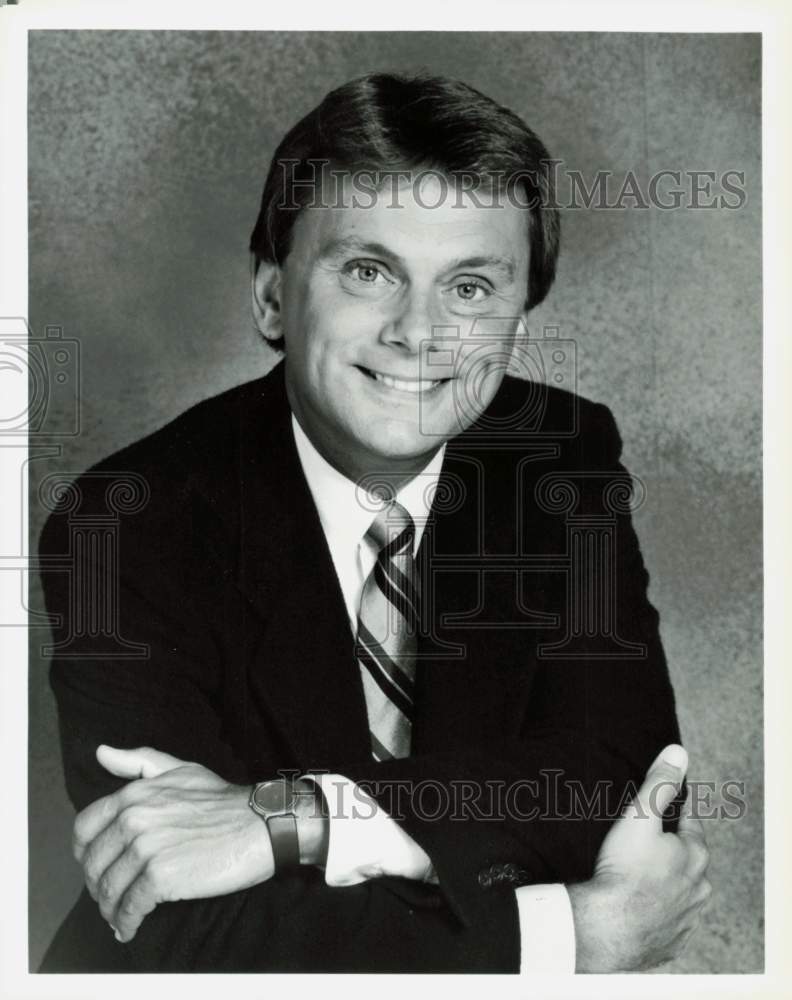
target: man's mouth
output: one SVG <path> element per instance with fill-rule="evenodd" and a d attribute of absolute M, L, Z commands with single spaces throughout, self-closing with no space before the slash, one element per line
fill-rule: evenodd
<path fill-rule="evenodd" d="M 371 379 L 396 390 L 415 394 L 432 391 L 436 389 L 446 382 L 451 380 L 447 378 L 431 380 L 423 379 L 411 379 L 399 378 L 360 366 L 355 366 Z"/>

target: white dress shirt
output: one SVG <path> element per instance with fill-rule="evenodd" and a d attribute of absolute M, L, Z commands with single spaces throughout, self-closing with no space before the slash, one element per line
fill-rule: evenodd
<path fill-rule="evenodd" d="M 329 820 L 329 845 L 325 873 L 326 884 L 333 886 L 353 885 L 385 874 L 432 882 L 437 882 L 430 859 L 419 845 L 381 807 L 350 780 L 339 775 L 310 776 L 319 784 L 327 801 Z M 300 462 L 323 528 L 354 636 L 357 628 L 357 617 L 364 584 L 375 564 L 378 553 L 375 546 L 365 536 L 382 503 L 340 473 L 319 454 L 292 413 L 292 427 Z M 521 945 L 521 974 L 574 973 L 575 963 L 575 938 L 572 911 L 568 893 L 562 884 L 522 886 L 516 889 Z M 429 515 L 445 451 L 444 444 L 421 471 L 397 493 L 396 500 L 410 513 L 415 526 L 414 555 L 418 549 Z"/>

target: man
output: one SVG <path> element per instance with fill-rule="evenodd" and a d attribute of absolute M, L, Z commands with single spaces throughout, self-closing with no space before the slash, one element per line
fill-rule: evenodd
<path fill-rule="evenodd" d="M 520 119 L 462 83 L 379 75 L 357 80 L 332 93 L 287 135 L 274 155 L 252 241 L 254 315 L 260 332 L 285 358 L 268 376 L 211 399 L 82 476 L 42 532 L 42 555 L 73 553 L 80 574 L 46 573 L 47 605 L 64 626 L 50 675 L 59 705 L 66 780 L 77 810 L 73 851 L 85 872 L 86 888 L 42 964 L 49 971 L 615 971 L 653 966 L 678 953 L 709 893 L 700 825 L 682 817 L 677 834 L 663 832 L 662 815 L 680 788 L 686 764 L 648 583 L 625 501 L 618 432 L 606 408 L 503 372 L 526 354 L 525 317 L 552 286 L 559 239 L 546 149 Z M 125 519 L 116 545 L 86 541 L 73 527 L 99 513 L 113 487 L 133 483 L 148 501 Z M 120 652 L 108 654 L 101 621 L 114 626 Z"/>

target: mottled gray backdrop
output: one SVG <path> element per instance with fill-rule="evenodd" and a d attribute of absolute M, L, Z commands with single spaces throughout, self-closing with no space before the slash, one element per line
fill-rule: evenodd
<path fill-rule="evenodd" d="M 643 184 L 661 169 L 744 171 L 747 200 L 741 210 L 657 210 L 565 211 L 561 267 L 555 289 L 534 316 L 534 330 L 550 323 L 578 342 L 578 390 L 611 406 L 623 433 L 627 465 L 647 484 L 648 497 L 636 517 L 675 686 L 693 780 L 744 780 L 748 810 L 742 820 L 708 821 L 715 901 L 703 928 L 674 969 L 687 972 L 754 972 L 763 966 L 761 538 L 760 38 L 755 35 L 529 34 L 513 33 L 231 33 L 40 31 L 29 35 L 30 320 L 37 335 L 53 324 L 82 345 L 81 434 L 64 441 L 60 456 L 31 460 L 31 497 L 45 472 L 74 472 L 163 424 L 196 401 L 268 370 L 274 358 L 254 335 L 249 310 L 247 242 L 270 154 L 285 130 L 334 86 L 370 70 L 426 70 L 463 79 L 522 114 L 565 165 L 591 178 L 595 170 L 633 171 Z M 34 630 L 30 683 L 30 961 L 34 967 L 81 884 L 69 847 L 72 811 L 63 791 L 55 709 L 38 649 L 47 633 Z M 35 539 L 43 516 L 33 502 L 30 528 Z M 42 607 L 37 579 L 29 594 L 33 609 Z"/>

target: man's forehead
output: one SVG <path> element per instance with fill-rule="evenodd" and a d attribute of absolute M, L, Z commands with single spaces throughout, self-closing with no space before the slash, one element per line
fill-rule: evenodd
<path fill-rule="evenodd" d="M 403 182 L 395 199 L 387 189 L 366 194 L 347 192 L 333 204 L 324 204 L 303 209 L 313 254 L 325 257 L 350 253 L 363 253 L 407 257 L 429 249 L 433 257 L 476 259 L 483 266 L 518 269 L 528 255 L 528 212 L 509 203 L 481 204 L 464 192 L 445 192 L 435 184 L 434 198 L 430 199 L 426 188 L 432 181 L 424 181 L 420 191 Z"/>

